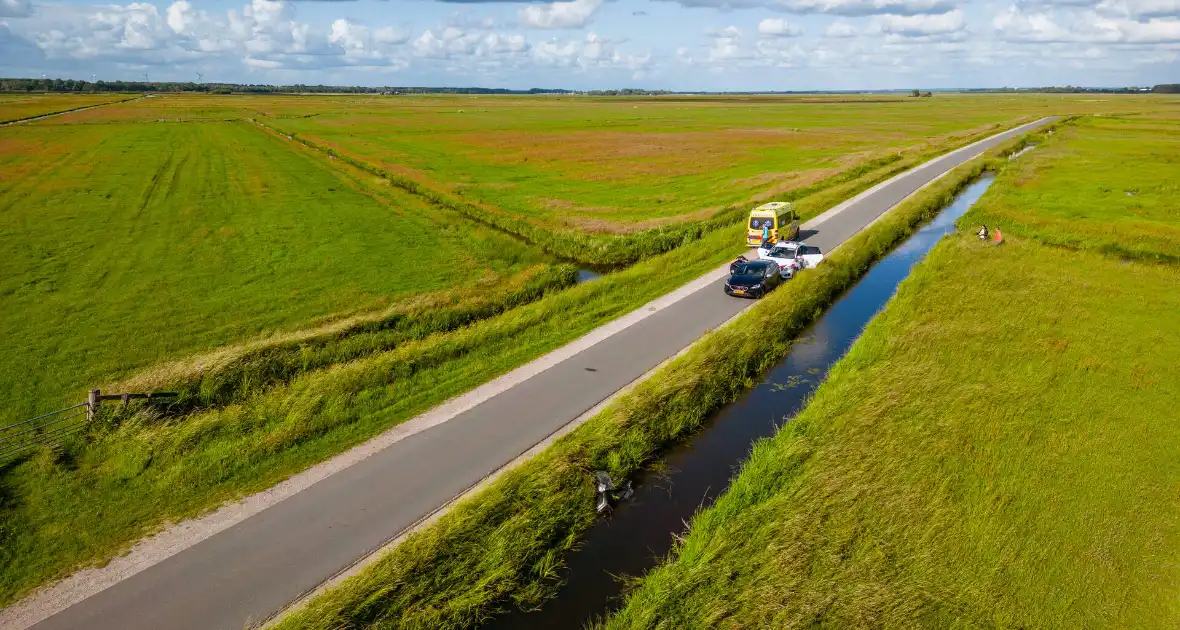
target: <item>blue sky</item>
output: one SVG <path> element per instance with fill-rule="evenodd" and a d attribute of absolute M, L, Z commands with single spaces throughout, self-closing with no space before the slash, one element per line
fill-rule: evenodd
<path fill-rule="evenodd" d="M 552 3 L 414 0 L 354 0 L 279 2 L 267 0 L 168 0 L 101 4 L 87 1 L 0 0 L 0 75 L 114 79 L 195 80 L 199 71 L 207 81 L 329 84 L 597 88 L 642 87 L 682 90 L 772 90 L 922 88 L 1063 85 L 1146 85 L 1180 81 L 1180 0 L 571 0 Z"/>

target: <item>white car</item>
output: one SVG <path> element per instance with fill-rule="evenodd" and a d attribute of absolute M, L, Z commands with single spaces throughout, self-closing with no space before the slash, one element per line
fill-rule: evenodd
<path fill-rule="evenodd" d="M 782 270 L 782 275 L 784 279 L 792 277 L 797 270 L 814 267 L 820 263 L 824 258 L 823 254 L 816 247 L 793 241 L 776 242 L 768 248 L 758 248 L 759 259 L 775 261 Z"/>

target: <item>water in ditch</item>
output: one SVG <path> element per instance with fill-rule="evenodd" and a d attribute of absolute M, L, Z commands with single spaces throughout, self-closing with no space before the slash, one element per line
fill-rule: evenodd
<path fill-rule="evenodd" d="M 875 265 L 817 321 L 804 331 L 786 358 L 756 386 L 719 412 L 688 442 L 668 452 L 657 472 L 635 479 L 635 495 L 587 532 L 581 548 L 567 557 L 567 573 L 557 598 L 545 603 L 539 611 L 513 611 L 490 621 L 484 628 L 509 629 L 577 628 L 616 609 L 621 603 L 621 576 L 639 576 L 653 568 L 671 549 L 673 535 L 682 533 L 696 510 L 709 506 L 724 490 L 756 439 L 768 437 L 798 412 L 829 370 L 848 350 L 871 319 L 886 305 L 898 286 L 940 238 L 954 230 L 954 222 L 967 211 L 993 182 L 990 173 L 968 187 L 939 215 Z"/>

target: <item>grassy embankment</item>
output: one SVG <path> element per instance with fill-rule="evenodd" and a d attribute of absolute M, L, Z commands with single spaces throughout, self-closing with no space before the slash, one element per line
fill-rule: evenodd
<path fill-rule="evenodd" d="M 651 461 L 667 446 L 688 436 L 716 410 L 739 395 L 753 380 L 787 354 L 794 336 L 881 256 L 938 210 L 990 163 L 982 160 L 962 167 L 906 203 L 832 253 L 822 267 L 801 274 L 727 327 L 710 333 L 697 346 L 550 447 L 456 506 L 436 523 L 413 534 L 383 558 L 280 622 L 278 627 L 295 629 L 355 627 L 468 628 L 513 604 L 528 607 L 539 603 L 556 591 L 563 556 L 595 520 L 590 473 L 600 468 L 623 480 Z"/>
<path fill-rule="evenodd" d="M 343 335 L 333 330 L 314 332 L 323 339 L 301 337 L 221 352 L 145 373 L 139 383 L 147 387 L 175 377 L 208 394 L 210 402 L 237 401 L 233 404 L 176 418 L 110 416 L 86 440 L 68 445 L 61 455 L 43 453 L 5 471 L 3 485 L 6 501 L 0 599 L 8 602 L 30 588 L 83 564 L 102 560 L 165 522 L 192 516 L 228 500 L 261 489 L 569 341 L 732 257 L 740 227 L 717 231 L 674 252 L 639 263 L 632 268 L 444 334 L 403 334 L 421 324 L 372 332 L 363 321 Z M 96 524 L 93 514 L 105 514 Z M 817 210 L 829 201 L 816 201 Z"/>
<path fill-rule="evenodd" d="M 28 95 L 12 94 L 0 94 L 0 124 L 30 119 L 51 114 L 69 112 L 92 106 L 133 100 L 139 97 L 122 94 L 32 94 Z"/>
<path fill-rule="evenodd" d="M 339 317 L 378 310 L 421 293 L 465 288 L 471 293 L 535 270 L 549 258 L 494 230 L 473 226 L 458 235 L 442 228 L 457 217 L 397 191 L 369 192 L 367 186 L 242 122 L 197 124 L 32 124 L 0 129 L 0 239 L 16 246 L 0 259 L 0 328 L 7 333 L 4 357 L 0 361 L 0 425 L 81 400 L 87 388 L 102 385 L 161 361 L 230 344 L 273 330 L 285 330 L 328 315 Z"/>
<path fill-rule="evenodd" d="M 695 518 L 669 563 L 649 574 L 606 628 L 899 627 L 1175 628 L 1180 621 L 1175 585 L 1180 579 L 1180 446 L 1174 395 L 1180 388 L 1180 269 L 1171 257 L 1180 245 L 1180 213 L 1174 199 L 1180 177 L 1180 118 L 1160 115 L 1086 119 L 1062 130 L 1003 173 L 961 225 L 998 224 L 1008 240 L 999 248 L 983 245 L 966 233 L 939 244 L 818 390 L 812 403 L 773 438 L 759 443 L 727 493 Z"/>

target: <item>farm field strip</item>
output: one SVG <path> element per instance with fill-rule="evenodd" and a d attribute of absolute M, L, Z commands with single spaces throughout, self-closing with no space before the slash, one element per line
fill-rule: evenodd
<path fill-rule="evenodd" d="M 696 628 L 722 623 L 740 627 L 947 627 L 951 626 L 1174 627 L 1180 617 L 1172 586 L 1180 576 L 1180 511 L 1170 498 L 1180 483 L 1180 451 L 1172 393 L 1180 386 L 1180 319 L 1165 314 L 1180 313 L 1180 267 L 1168 257 L 1178 243 L 1172 187 L 1180 176 L 1180 119 L 1164 110 L 1114 118 L 1086 118 L 1066 126 L 1003 171 L 983 199 L 960 222 L 962 233 L 939 244 L 831 373 L 808 406 L 774 437 L 758 443 L 725 495 L 695 517 L 667 563 L 641 579 L 622 609 L 598 628 Z M 1004 230 L 1004 245 L 983 246 L 970 232 L 981 223 Z"/>
<path fill-rule="evenodd" d="M 1004 183 L 1004 195 L 988 195 L 978 208 L 980 222 L 1008 225 L 1010 230 L 1051 244 L 1103 252 L 1132 259 L 1180 262 L 1180 167 L 1180 112 L 1163 111 L 1133 115 L 1089 117 L 1062 131 L 1062 135 L 1020 159 L 1020 171 Z"/>
<path fill-rule="evenodd" d="M 754 109 L 740 117 L 731 112 L 693 112 L 697 120 L 657 102 L 633 106 L 640 113 L 628 112 L 623 105 L 599 107 L 622 118 L 602 122 L 602 112 L 577 103 L 551 105 L 569 118 L 550 121 L 543 113 L 526 128 L 506 121 L 509 110 L 496 102 L 478 109 L 462 109 L 462 113 L 432 112 L 438 122 L 420 119 L 428 114 L 416 112 L 414 129 L 394 121 L 394 115 L 333 114 L 304 118 L 264 118 L 267 124 L 453 195 L 560 228 L 590 231 L 625 232 L 707 217 L 728 205 L 781 195 L 813 185 L 863 163 L 923 144 L 947 147 L 959 137 L 979 136 L 999 123 L 1014 125 L 1031 117 L 991 112 L 946 116 L 953 122 L 930 125 L 928 117 L 900 102 L 865 115 L 849 125 L 850 110 L 825 111 L 822 106 L 784 104 L 778 108 Z M 592 120 L 574 118 L 584 112 Z"/>
<path fill-rule="evenodd" d="M 47 116 L 64 114 L 88 108 L 132 101 L 139 97 L 122 94 L 99 95 L 59 94 L 30 95 L 0 94 L 0 126 Z"/>

